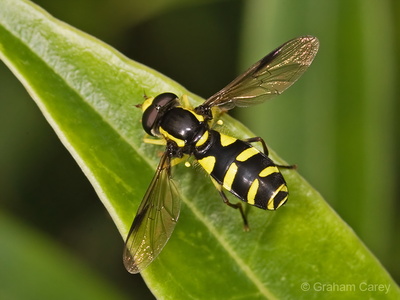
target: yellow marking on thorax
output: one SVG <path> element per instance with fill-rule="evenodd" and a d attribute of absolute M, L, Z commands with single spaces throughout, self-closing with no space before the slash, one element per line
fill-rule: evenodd
<path fill-rule="evenodd" d="M 220 141 L 222 146 L 225 147 L 236 142 L 237 139 L 223 134 L 220 134 L 221 138 L 221 140 Z"/>
<path fill-rule="evenodd" d="M 205 132 L 202 136 L 196 143 L 196 147 L 200 147 L 201 146 L 207 141 L 209 136 L 208 131 L 205 131 Z"/>
<path fill-rule="evenodd" d="M 267 205 L 267 209 L 270 210 L 275 210 L 277 209 L 284 204 L 287 200 L 287 196 L 283 199 L 281 201 L 277 207 L 275 209 L 274 205 L 274 201 L 275 197 L 280 191 L 287 192 L 288 192 L 287 186 L 284 184 L 282 184 L 273 194 L 268 201 Z"/>
<path fill-rule="evenodd" d="M 223 187 L 229 191 L 231 191 L 231 187 L 237 172 L 238 168 L 238 166 L 234 163 L 232 163 L 229 167 L 227 171 L 223 180 Z"/>
<path fill-rule="evenodd" d="M 185 146 L 185 141 L 177 138 L 172 135 L 171 135 L 161 127 L 160 128 L 160 133 L 166 138 L 164 139 L 175 141 L 178 146 L 179 147 L 181 148 Z"/>
<path fill-rule="evenodd" d="M 197 161 L 200 163 L 200 164 L 208 174 L 212 174 L 211 173 L 213 170 L 215 165 L 216 159 L 214 156 L 207 156 Z"/>
<path fill-rule="evenodd" d="M 266 177 L 272 174 L 273 173 L 279 173 L 279 169 L 275 166 L 269 166 L 267 167 L 260 172 L 259 175 L 261 177 Z"/>
<path fill-rule="evenodd" d="M 259 151 L 253 147 L 250 147 L 241 152 L 236 158 L 237 161 L 239 161 L 243 162 L 250 158 L 251 157 L 259 153 Z"/>
<path fill-rule="evenodd" d="M 256 204 L 255 203 L 255 197 L 257 193 L 259 186 L 259 180 L 257 179 L 255 179 L 252 183 L 248 191 L 247 198 L 248 203 L 252 205 Z"/>
<path fill-rule="evenodd" d="M 195 113 L 193 109 L 184 107 L 185 106 L 177 106 L 177 107 L 188 111 L 194 115 L 196 119 L 200 122 L 204 122 L 204 117 L 201 115 Z"/>

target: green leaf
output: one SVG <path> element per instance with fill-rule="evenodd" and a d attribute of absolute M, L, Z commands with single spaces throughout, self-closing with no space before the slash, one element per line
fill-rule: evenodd
<path fill-rule="evenodd" d="M 172 237 L 158 259 L 142 274 L 155 296 L 165 299 L 180 299 L 184 294 L 186 299 L 261 299 L 265 298 L 274 299 L 365 298 L 397 299 L 400 295 L 399 287 L 352 231 L 296 171 L 283 170 L 290 190 L 290 198 L 287 205 L 275 212 L 268 212 L 252 207 L 246 207 L 251 228 L 251 232 L 243 232 L 239 213 L 223 204 L 211 182 L 198 168 L 186 168 L 178 165 L 173 172 L 182 193 L 183 202 L 180 220 Z M 0 0 L 0 56 L 25 86 L 62 142 L 71 153 L 90 181 L 113 219 L 123 238 L 125 238 L 139 203 L 152 177 L 162 148 L 142 143 L 144 133 L 140 124 L 141 111 L 133 106 L 142 102 L 144 94 L 151 96 L 167 91 L 188 95 L 194 105 L 202 101 L 171 80 L 144 66 L 131 61 L 101 42 L 53 18 L 32 3 L 20 0 Z M 243 125 L 225 115 L 223 130 L 239 138 L 253 136 Z M 272 157 L 276 162 L 283 163 L 272 153 Z"/>
<path fill-rule="evenodd" d="M 2 270 L 0 274 L 0 299 L 28 299 L 32 300 L 55 299 L 75 300 L 80 299 L 127 299 L 114 288 L 83 265 L 53 243 L 33 230 L 22 225 L 0 211 L 0 235 L 3 241 L 0 248 L 0 263 Z"/>

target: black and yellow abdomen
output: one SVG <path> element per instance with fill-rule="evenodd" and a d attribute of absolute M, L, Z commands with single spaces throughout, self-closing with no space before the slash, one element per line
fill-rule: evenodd
<path fill-rule="evenodd" d="M 288 190 L 285 181 L 278 168 L 268 156 L 254 148 L 250 143 L 225 135 L 210 129 L 208 140 L 201 146 L 196 148 L 193 154 L 200 164 L 212 177 L 215 181 L 243 201 L 255 206 L 263 209 L 274 210 L 278 208 L 286 202 L 288 195 Z"/>
<path fill-rule="evenodd" d="M 191 108 L 187 95 L 181 98 L 170 92 L 160 94 L 153 98 L 146 98 L 142 104 L 136 105 L 143 110 L 142 125 L 148 136 L 144 140 L 149 143 L 166 146 L 154 176 L 143 198 L 126 239 L 124 253 L 124 265 L 129 272 L 138 273 L 147 267 L 159 254 L 172 234 L 179 216 L 181 199 L 177 189 L 172 179 L 171 167 L 185 156 L 193 156 L 211 177 L 225 204 L 240 211 L 243 221 L 245 231 L 250 229 L 241 202 L 231 203 L 222 190 L 227 190 L 243 201 L 262 209 L 275 210 L 287 202 L 288 190 L 285 181 L 277 166 L 268 156 L 268 149 L 263 139 L 257 136 L 242 141 L 210 129 L 215 111 L 224 112 L 235 107 L 245 107 L 257 104 L 281 94 L 297 80 L 308 68 L 316 55 L 319 45 L 318 39 L 311 36 L 302 36 L 289 41 L 277 48 L 250 67 L 247 71 L 195 108 Z M 264 153 L 259 151 L 250 144 L 258 141 L 263 145 Z M 282 168 L 291 169 L 295 166 L 278 166 Z"/>

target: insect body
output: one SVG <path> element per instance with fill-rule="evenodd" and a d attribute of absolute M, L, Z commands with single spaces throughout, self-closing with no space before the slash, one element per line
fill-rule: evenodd
<path fill-rule="evenodd" d="M 246 229 L 248 225 L 240 202 L 235 204 L 231 203 L 225 195 L 223 189 L 227 190 L 243 201 L 263 209 L 275 210 L 287 201 L 288 191 L 285 181 L 278 168 L 291 166 L 276 166 L 268 156 L 268 150 L 263 140 L 258 137 L 242 140 L 228 136 L 210 128 L 213 118 L 212 107 L 218 107 L 225 111 L 236 106 L 248 106 L 260 103 L 279 94 L 291 85 L 302 75 L 312 62 L 318 50 L 319 43 L 315 37 L 303 36 L 292 40 L 282 45 L 262 59 L 220 91 L 208 99 L 201 105 L 192 109 L 174 94 L 164 93 L 152 98 L 148 98 L 141 106 L 143 113 L 142 122 L 144 130 L 151 136 L 159 137 L 166 148 L 162 156 L 154 177 L 139 207 L 126 241 L 124 253 L 124 263 L 127 270 L 132 273 L 138 273 L 150 264 L 159 254 L 171 235 L 179 217 L 180 205 L 179 193 L 171 178 L 171 161 L 176 158 L 181 158 L 185 155 L 192 155 L 211 177 L 225 203 L 240 210 Z M 264 153 L 259 151 L 250 144 L 254 142 L 262 142 Z M 156 144 L 160 141 L 149 140 Z"/>
<path fill-rule="evenodd" d="M 243 201 L 263 209 L 275 210 L 285 203 L 288 195 L 288 191 L 283 177 L 271 159 L 264 153 L 260 152 L 248 142 L 236 139 L 222 134 L 216 131 L 212 130 L 208 134 L 209 138 L 206 144 L 202 147 L 198 147 L 193 154 L 200 164 L 212 177 L 216 182 L 216 186 L 222 186 Z M 219 189 L 225 202 L 228 203 L 221 189 Z M 247 223 L 244 218 L 246 227 Z"/>

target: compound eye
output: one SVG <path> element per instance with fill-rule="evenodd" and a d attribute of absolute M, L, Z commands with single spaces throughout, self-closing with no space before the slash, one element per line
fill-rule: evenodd
<path fill-rule="evenodd" d="M 163 93 L 155 97 L 152 104 L 154 104 L 158 110 L 161 110 L 162 108 L 171 104 L 171 102 L 176 102 L 178 97 L 175 94 L 171 93 Z"/>
<path fill-rule="evenodd" d="M 175 94 L 171 93 L 162 93 L 154 98 L 152 102 L 145 110 L 143 114 L 142 120 L 142 124 L 145 131 L 150 135 L 154 135 L 158 133 L 158 122 L 164 113 L 169 109 L 175 106 L 178 102 L 178 98 Z"/>

